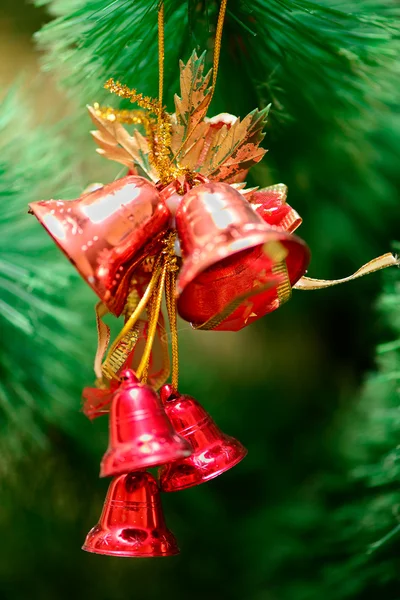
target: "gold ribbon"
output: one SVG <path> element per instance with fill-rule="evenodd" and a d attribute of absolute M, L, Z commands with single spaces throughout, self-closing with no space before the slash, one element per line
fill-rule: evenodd
<path fill-rule="evenodd" d="M 300 290 L 315 290 L 322 289 L 348 282 L 360 277 L 391 266 L 399 266 L 400 263 L 399 258 L 391 253 L 387 253 L 372 260 L 364 265 L 353 274 L 345 278 L 333 280 L 323 280 L 305 277 L 302 277 L 293 287 Z"/>
<path fill-rule="evenodd" d="M 272 273 L 282 276 L 283 278 L 282 282 L 278 284 L 277 289 L 277 294 L 280 307 L 281 306 L 288 301 L 289 301 L 292 295 L 292 286 L 291 286 L 287 268 L 286 261 L 284 260 L 276 264 L 272 269 Z"/>
<path fill-rule="evenodd" d="M 125 317 L 125 324 L 108 351 L 105 361 L 102 362 L 110 341 L 110 328 L 104 323 L 103 318 L 109 311 L 101 301 L 96 306 L 96 320 L 98 336 L 98 345 L 94 365 L 95 372 L 97 377 L 96 386 L 102 388 L 107 388 L 107 380 L 119 379 L 118 372 L 128 359 L 140 338 L 146 337 L 145 344 L 139 365 L 136 369 L 137 375 L 142 381 L 146 382 L 149 376 L 149 368 L 155 339 L 157 335 L 161 346 L 161 357 L 162 365 L 160 370 L 151 376 L 151 384 L 158 389 L 165 382 L 169 375 L 170 370 L 168 346 L 168 340 L 164 326 L 160 320 L 162 299 L 165 287 L 166 293 L 167 307 L 171 325 L 174 381 L 177 381 L 178 365 L 176 315 L 176 309 L 174 295 L 175 276 L 178 269 L 176 257 L 174 253 L 174 243 L 176 235 L 172 233 L 165 239 L 164 248 L 154 263 L 152 276 L 142 296 L 137 289 L 137 281 L 133 280 L 133 285 L 124 309 Z M 140 318 L 142 313 L 146 308 L 148 315 L 148 324 Z"/>
<path fill-rule="evenodd" d="M 125 363 L 138 340 L 140 329 L 137 323 L 119 342 L 102 367 L 102 375 L 107 379 L 118 379 L 117 373 Z"/>

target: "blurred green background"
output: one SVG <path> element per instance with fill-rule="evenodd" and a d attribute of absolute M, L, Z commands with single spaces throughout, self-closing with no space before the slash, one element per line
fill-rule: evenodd
<path fill-rule="evenodd" d="M 1 94 L 0 223 L 0 409 L 0 598 L 7 600 L 170 598 L 178 599 L 283 600 L 399 599 L 400 536 L 396 532 L 400 507 L 398 437 L 400 428 L 398 386 L 400 320 L 398 271 L 394 270 L 321 292 L 294 292 L 291 303 L 237 334 L 198 332 L 180 321 L 181 390 L 198 398 L 224 431 L 238 438 L 250 450 L 244 462 L 207 485 L 162 497 L 167 523 L 178 539 L 182 554 L 175 558 L 130 560 L 90 555 L 79 550 L 88 530 L 97 522 L 109 481 L 98 480 L 99 461 L 107 445 L 107 419 L 88 422 L 80 412 L 80 390 L 94 379 L 91 369 L 95 346 L 94 297 L 26 211 L 27 202 L 51 197 L 76 198 L 90 181 L 110 181 L 120 169 L 96 156 L 84 104 L 105 97 L 100 84 L 109 76 L 119 76 L 149 94 L 155 86 L 154 2 L 63 0 L 33 4 L 19 0 L 0 1 Z M 226 25 L 219 83 L 213 109 L 243 115 L 258 105 L 273 102 L 265 144 L 270 150 L 251 180 L 261 185 L 283 182 L 289 186 L 289 202 L 305 219 L 299 232 L 312 249 L 311 277 L 330 278 L 344 277 L 375 256 L 391 250 L 399 236 L 399 14 L 396 2 L 253 2 L 251 17 L 246 21 L 248 4 L 232 0 Z M 210 48 L 216 3 L 181 3 L 167 1 L 167 95 L 177 90 L 178 58 L 186 59 L 195 45 Z M 359 21 L 329 11 L 337 8 L 348 14 L 359 10 Z M 371 554 L 371 545 L 394 531 L 389 540 Z M 31 36 L 46 24 L 35 44 Z M 143 54 L 149 51 L 149 64 L 143 66 Z M 148 9 L 138 22 L 134 16 Z"/>

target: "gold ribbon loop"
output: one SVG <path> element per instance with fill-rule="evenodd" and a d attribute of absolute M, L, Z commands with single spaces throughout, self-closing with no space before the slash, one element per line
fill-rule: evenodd
<path fill-rule="evenodd" d="M 387 253 L 372 260 L 364 265 L 353 274 L 347 277 L 335 280 L 323 280 L 305 277 L 302 277 L 293 287 L 300 290 L 313 290 L 322 289 L 348 282 L 360 277 L 391 266 L 399 266 L 400 262 L 399 258 L 391 253 Z"/>
<path fill-rule="evenodd" d="M 107 379 L 117 378 L 117 373 L 125 363 L 134 347 L 139 337 L 139 326 L 137 323 L 134 328 L 129 331 L 120 341 L 107 360 L 102 367 L 102 375 Z"/>

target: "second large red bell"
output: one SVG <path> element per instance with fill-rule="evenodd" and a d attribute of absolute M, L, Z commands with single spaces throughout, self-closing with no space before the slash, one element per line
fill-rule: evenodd
<path fill-rule="evenodd" d="M 211 182 L 193 188 L 183 197 L 176 215 L 176 223 L 183 256 L 183 265 L 177 280 L 178 308 L 181 317 L 196 326 L 209 329 L 222 328 L 227 323 L 226 330 L 237 330 L 254 320 L 250 298 L 275 287 L 284 281 L 286 276 L 283 268 L 281 273 L 275 272 L 275 268 L 285 262 L 292 282 L 296 281 L 305 271 L 309 258 L 308 249 L 304 242 L 292 234 L 267 224 L 240 192 L 225 183 Z M 230 323 L 227 318 L 239 305 L 248 305 L 249 311 Z"/>
<path fill-rule="evenodd" d="M 160 479 L 161 489 L 166 492 L 176 491 L 197 485 L 216 477 L 239 463 L 246 456 L 247 451 L 238 440 L 223 433 L 204 409 L 193 397 L 176 393 L 170 384 L 162 386 L 160 393 L 165 406 L 166 412 L 177 432 L 189 442 L 193 451 L 191 456 L 163 466 L 160 470 Z"/>
<path fill-rule="evenodd" d="M 109 423 L 110 434 L 109 447 L 101 462 L 100 476 L 113 476 L 167 463 L 187 457 L 191 454 L 191 448 L 188 442 L 178 435 L 173 428 L 155 391 L 149 386 L 140 383 L 132 370 L 125 370 L 122 375 L 122 383 L 114 394 L 111 404 Z"/>

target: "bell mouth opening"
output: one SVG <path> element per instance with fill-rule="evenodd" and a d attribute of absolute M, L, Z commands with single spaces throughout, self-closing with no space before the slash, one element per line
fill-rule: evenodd
<path fill-rule="evenodd" d="M 161 389 L 160 392 L 160 396 L 163 404 L 165 404 L 177 400 L 182 395 L 171 385 L 173 384 L 164 384 Z"/>
<path fill-rule="evenodd" d="M 272 269 L 274 263 L 263 250 L 265 241 L 270 241 L 264 239 L 264 243 L 236 252 L 201 270 L 197 267 L 197 274 L 185 284 L 182 282 L 182 291 L 177 300 L 178 311 L 181 317 L 196 326 L 201 325 L 212 319 L 217 318 L 227 312 L 226 318 L 239 306 L 246 302 L 246 298 L 254 295 L 265 294 L 273 298 L 277 295 L 276 289 L 280 281 Z M 285 260 L 287 268 L 290 284 L 294 285 L 305 272 L 310 261 L 310 252 L 305 242 L 296 236 L 282 232 L 274 232 L 274 240 L 282 245 L 287 252 Z"/>
<path fill-rule="evenodd" d="M 166 403 L 168 403 L 176 400 L 179 399 L 180 395 L 176 392 L 172 392 L 165 400 Z"/>
<path fill-rule="evenodd" d="M 225 452 L 219 453 L 212 462 L 202 460 L 201 456 L 194 456 L 195 460 L 189 457 L 183 461 L 179 461 L 170 465 L 163 466 L 160 472 L 160 478 L 161 490 L 165 492 L 174 492 L 183 490 L 209 481 L 219 476 L 239 464 L 247 456 L 247 449 L 238 441 L 228 437 L 224 448 Z M 226 458 L 226 453 L 229 448 L 232 453 L 229 459 Z"/>
<path fill-rule="evenodd" d="M 276 287 L 278 281 L 271 269 L 272 263 L 270 258 L 265 253 L 263 249 L 263 242 L 256 245 L 256 246 L 238 251 L 231 255 L 223 258 L 216 263 L 207 267 L 203 270 L 198 269 L 193 278 L 185 284 L 181 279 L 182 289 L 177 302 L 179 315 L 184 319 L 195 324 L 201 324 L 222 313 L 237 299 L 251 295 L 258 277 L 262 276 L 263 280 L 260 284 L 265 284 L 265 288 L 272 286 Z"/>

